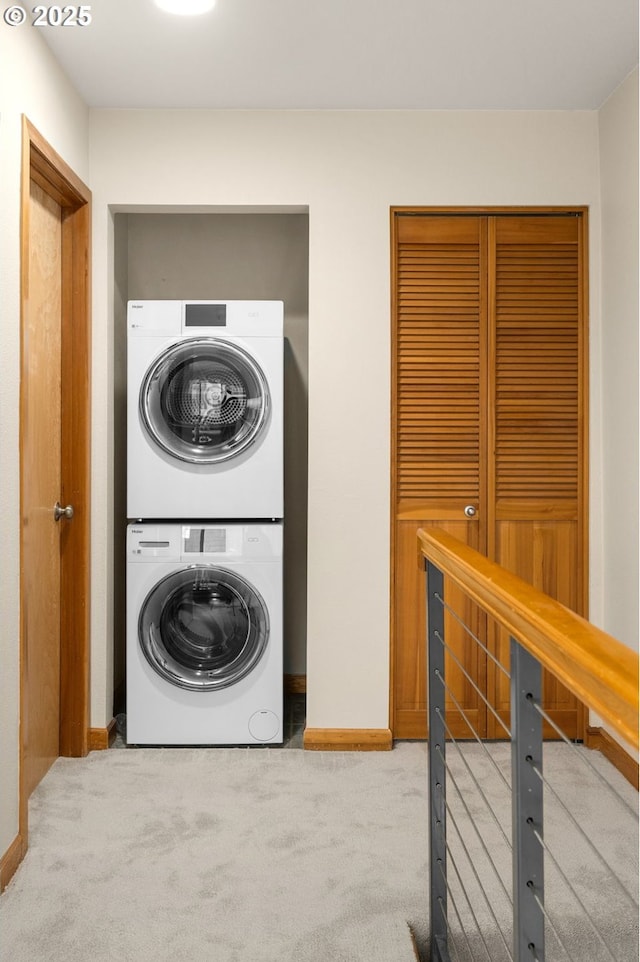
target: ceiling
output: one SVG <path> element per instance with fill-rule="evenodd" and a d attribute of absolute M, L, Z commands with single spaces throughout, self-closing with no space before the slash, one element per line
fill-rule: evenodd
<path fill-rule="evenodd" d="M 127 108 L 376 109 L 597 109 L 638 63 L 638 0 L 218 0 L 213 12 L 200 17 L 177 17 L 159 11 L 151 0 L 91 0 L 92 23 L 85 27 L 42 27 L 41 34 L 89 106 Z"/>

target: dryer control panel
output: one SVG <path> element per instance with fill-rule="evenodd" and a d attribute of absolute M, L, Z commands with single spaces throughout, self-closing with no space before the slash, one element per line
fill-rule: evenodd
<path fill-rule="evenodd" d="M 127 323 L 129 336 L 181 336 L 186 337 L 222 335 L 241 337 L 283 337 L 284 303 L 280 301 L 211 301 L 141 300 L 128 302 Z"/>

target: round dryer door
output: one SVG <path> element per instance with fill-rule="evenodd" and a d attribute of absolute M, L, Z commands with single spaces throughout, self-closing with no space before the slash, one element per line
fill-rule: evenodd
<path fill-rule="evenodd" d="M 198 565 L 176 571 L 159 581 L 145 599 L 139 618 L 139 641 L 146 659 L 154 670 L 165 680 L 184 689 L 207 691 L 225 688 L 237 683 L 254 669 L 265 651 L 269 636 L 269 617 L 264 601 L 254 587 L 234 572 L 212 565 Z"/>
<path fill-rule="evenodd" d="M 269 391 L 265 376 L 259 365 L 245 350 L 230 342 L 214 338 L 193 338 L 181 341 L 164 352 L 149 368 L 141 385 L 139 406 L 142 422 L 151 439 L 162 449 L 175 458 L 189 463 L 212 464 L 235 457 L 256 441 L 266 425 L 269 411 Z"/>

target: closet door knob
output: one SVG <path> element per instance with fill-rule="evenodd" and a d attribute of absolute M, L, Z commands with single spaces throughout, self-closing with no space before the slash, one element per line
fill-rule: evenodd
<path fill-rule="evenodd" d="M 467 505 L 464 509 L 464 513 L 466 517 L 471 518 L 475 517 L 477 512 L 475 506 L 471 505 Z"/>
<path fill-rule="evenodd" d="M 62 518 L 70 520 L 74 517 L 74 509 L 72 505 L 68 505 L 63 508 L 58 501 L 54 506 L 54 520 L 58 523 Z"/>

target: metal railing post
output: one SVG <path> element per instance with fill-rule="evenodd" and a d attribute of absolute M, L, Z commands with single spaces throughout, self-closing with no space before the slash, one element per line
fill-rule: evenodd
<path fill-rule="evenodd" d="M 443 590 L 443 574 L 435 565 L 427 562 L 427 666 L 428 728 L 430 823 L 429 830 L 430 852 L 430 909 L 431 931 L 431 959 L 435 962 L 450 962 L 447 922 L 446 801 L 445 734 L 444 718 L 445 706 L 445 691 L 443 681 L 445 676 L 444 625 Z"/>
<path fill-rule="evenodd" d="M 534 830 L 543 838 L 542 739 L 542 718 L 533 705 L 541 700 L 542 672 L 540 662 L 511 636 L 511 746 L 512 794 L 513 882 L 514 962 L 545 962 L 544 879 L 544 853 L 540 843 L 534 834 Z"/>

